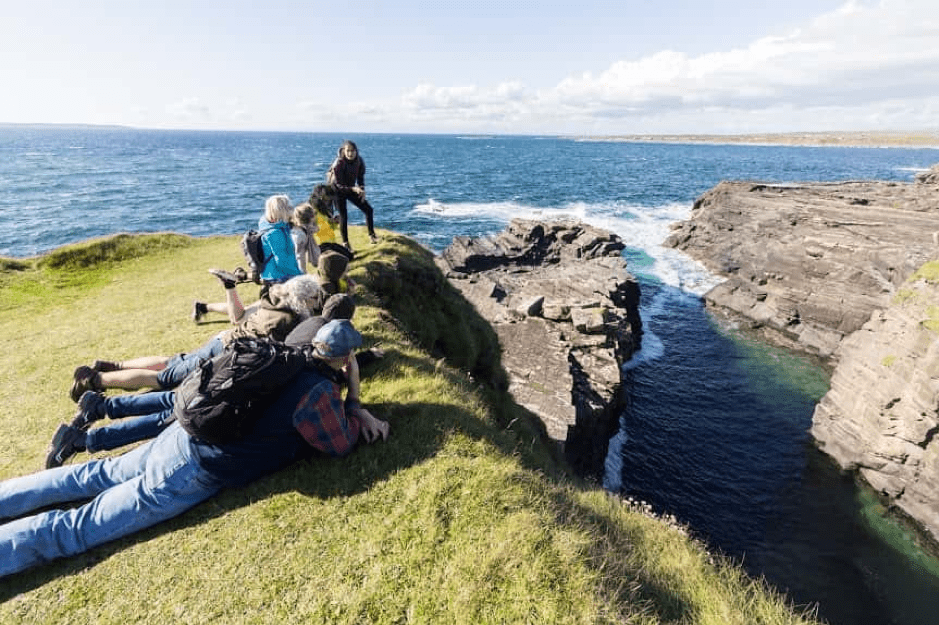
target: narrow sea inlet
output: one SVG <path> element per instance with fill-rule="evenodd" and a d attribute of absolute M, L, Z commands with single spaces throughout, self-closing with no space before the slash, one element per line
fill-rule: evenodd
<path fill-rule="evenodd" d="M 808 433 L 814 404 L 827 391 L 827 375 L 808 359 L 761 344 L 705 310 L 699 296 L 717 281 L 701 267 L 680 253 L 660 247 L 672 223 L 687 216 L 696 197 L 725 178 L 777 182 L 864 179 L 910 181 L 916 172 L 939 162 L 939 149 L 837 148 L 590 142 L 551 137 L 293 134 L 153 131 L 125 129 L 0 128 L 0 255 L 22 257 L 39 254 L 69 242 L 117 232 L 175 231 L 198 236 L 239 233 L 256 223 L 268 194 L 285 193 L 299 203 L 322 178 L 343 138 L 355 140 L 367 165 L 366 183 L 378 227 L 409 235 L 438 252 L 454 237 L 496 233 L 513 217 L 574 217 L 613 231 L 625 240 L 630 270 L 639 277 L 643 291 L 644 350 L 624 372 L 628 406 L 610 446 L 604 483 L 607 489 L 650 502 L 656 510 L 674 515 L 714 548 L 739 560 L 752 575 L 762 575 L 800 604 L 818 604 L 819 614 L 832 623 L 934 623 L 939 609 L 939 564 L 918 550 L 912 538 L 879 507 L 875 499 L 815 448 Z M 349 221 L 363 224 L 362 214 L 352 207 Z"/>

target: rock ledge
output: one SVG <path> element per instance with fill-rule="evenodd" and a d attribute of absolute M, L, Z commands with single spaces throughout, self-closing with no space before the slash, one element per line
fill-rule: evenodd
<path fill-rule="evenodd" d="M 578 470 L 594 474 L 601 468 L 609 438 L 623 408 L 620 368 L 640 346 L 639 283 L 627 271 L 621 253 L 625 246 L 615 234 L 577 222 L 541 222 L 516 219 L 502 233 L 478 238 L 458 237 L 435 260 L 453 284 L 492 325 L 498 335 L 502 351 L 502 363 L 509 376 L 510 391 L 517 402 L 541 418 L 551 439 L 562 443 L 569 458 Z"/>

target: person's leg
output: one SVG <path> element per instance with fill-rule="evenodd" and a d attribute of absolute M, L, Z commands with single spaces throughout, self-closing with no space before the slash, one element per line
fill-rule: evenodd
<path fill-rule="evenodd" d="M 119 369 L 149 369 L 160 370 L 165 366 L 170 357 L 162 356 L 144 356 L 122 361 L 116 363 Z"/>
<path fill-rule="evenodd" d="M 145 393 L 118 395 L 104 398 L 104 415 L 112 419 L 120 419 L 131 416 L 147 415 L 169 409 L 173 407 L 175 396 L 175 391 L 153 391 Z"/>
<path fill-rule="evenodd" d="M 347 223 L 348 219 L 346 198 L 345 194 L 341 193 L 337 197 L 336 204 L 337 212 L 339 213 L 340 221 L 340 232 L 341 238 L 344 244 L 349 245 L 348 234 L 348 225 Z"/>
<path fill-rule="evenodd" d="M 112 449 L 155 437 L 173 421 L 173 406 L 175 393 L 171 391 L 141 393 L 106 397 L 96 392 L 86 392 L 80 399 L 78 412 L 70 425 L 61 425 L 53 437 L 46 459 L 46 469 L 60 466 L 77 453 L 85 451 L 94 452 Z M 88 431 L 89 424 L 107 417 L 119 420 L 117 424 L 105 426 Z M 144 415 L 134 419 L 122 419 L 133 415 Z"/>
<path fill-rule="evenodd" d="M 92 423 L 107 417 L 111 419 L 119 419 L 129 416 L 145 415 L 172 408 L 175 395 L 173 391 L 153 391 L 135 394 L 125 394 L 108 397 L 99 392 L 87 391 L 79 398 L 78 409 L 71 423 L 72 427 L 84 430 Z"/>
<path fill-rule="evenodd" d="M 91 460 L 84 463 L 54 468 L 0 482 L 0 518 L 14 518 L 47 506 L 92 498 L 113 485 L 125 481 L 140 472 L 149 444 L 116 457 Z"/>
<path fill-rule="evenodd" d="M 158 375 L 164 369 L 158 370 L 146 368 L 139 369 L 125 369 L 109 372 L 103 372 L 98 374 L 97 387 L 92 387 L 101 389 L 118 388 L 128 390 L 135 390 L 145 388 L 160 388 L 158 381 Z"/>
<path fill-rule="evenodd" d="M 192 352 L 175 356 L 167 363 L 167 367 L 157 374 L 157 388 L 167 390 L 177 387 L 189 373 L 199 367 L 200 361 L 211 358 L 223 351 L 224 345 L 221 332 L 197 350 Z"/>
<path fill-rule="evenodd" d="M 226 298 L 225 311 L 229 316 L 230 321 L 234 325 L 238 323 L 243 317 L 245 313 L 245 309 L 240 300 L 236 287 L 239 280 L 235 274 L 219 269 L 209 269 L 209 273 L 217 277 L 225 290 Z M 222 307 L 216 304 L 207 304 L 205 308 L 218 312 L 222 312 Z"/>
<path fill-rule="evenodd" d="M 368 234 L 374 243 L 377 239 L 374 228 L 373 213 L 373 209 L 367 200 L 359 198 L 351 194 L 349 201 L 359 208 L 365 215 Z"/>
<path fill-rule="evenodd" d="M 178 515 L 218 492 L 222 485 L 203 469 L 191 455 L 186 432 L 178 427 L 155 440 L 125 455 L 130 460 L 113 459 L 114 475 L 96 485 L 110 483 L 106 488 L 88 493 L 95 498 L 79 507 L 68 510 L 53 510 L 0 525 L 0 577 L 14 573 L 50 560 L 83 552 L 93 547 L 136 532 Z M 53 473 L 59 478 L 78 472 L 85 464 L 42 472 Z M 0 496 L 0 509 L 7 513 L 6 501 Z M 108 460 L 86 464 L 105 465 Z"/>
<path fill-rule="evenodd" d="M 245 309 L 235 288 L 227 289 L 225 289 L 226 297 L 226 306 L 230 321 L 233 325 L 237 325 L 243 318 L 245 314 Z"/>
<path fill-rule="evenodd" d="M 88 430 L 85 435 L 84 442 L 85 450 L 91 453 L 115 449 L 127 445 L 156 437 L 175 420 L 171 407 L 160 411 L 121 420 Z"/>

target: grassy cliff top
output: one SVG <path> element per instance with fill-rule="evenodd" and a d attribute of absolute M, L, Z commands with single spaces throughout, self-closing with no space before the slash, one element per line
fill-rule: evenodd
<path fill-rule="evenodd" d="M 172 521 L 85 553 L 0 580 L 0 623 L 647 623 L 807 623 L 779 597 L 688 537 L 686 532 L 569 475 L 543 437 L 539 422 L 498 390 L 502 379 L 494 333 L 434 268 L 431 254 L 409 239 L 386 232 L 380 245 L 367 246 L 362 229 L 351 229 L 360 251 L 349 272 L 361 287 L 355 322 L 369 347 L 381 343 L 387 358 L 363 372 L 363 403 L 391 424 L 390 440 L 364 446 L 343 460 L 320 458 L 302 462 L 243 488 L 229 490 Z M 242 264 L 237 237 L 192 238 L 171 234 L 114 237 L 68 246 L 27 262 L 0 258 L 0 480 L 42 469 L 47 444 L 59 423 L 70 421 L 76 406 L 67 398 L 73 369 L 96 358 L 118 359 L 191 350 L 228 325 L 226 319 L 195 325 L 189 318 L 193 299 L 219 300 L 223 292 L 206 268 Z M 240 285 L 241 297 L 247 302 L 257 295 L 254 285 Z"/>

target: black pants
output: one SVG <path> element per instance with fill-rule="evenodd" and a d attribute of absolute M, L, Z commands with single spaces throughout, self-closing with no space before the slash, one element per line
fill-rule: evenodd
<path fill-rule="evenodd" d="M 360 209 L 365 215 L 368 232 L 370 236 L 375 236 L 373 217 L 373 209 L 369 203 L 365 199 L 351 191 L 337 190 L 336 205 L 340 218 L 340 231 L 343 242 L 348 242 L 347 223 L 348 219 L 347 210 L 347 200 Z"/>

